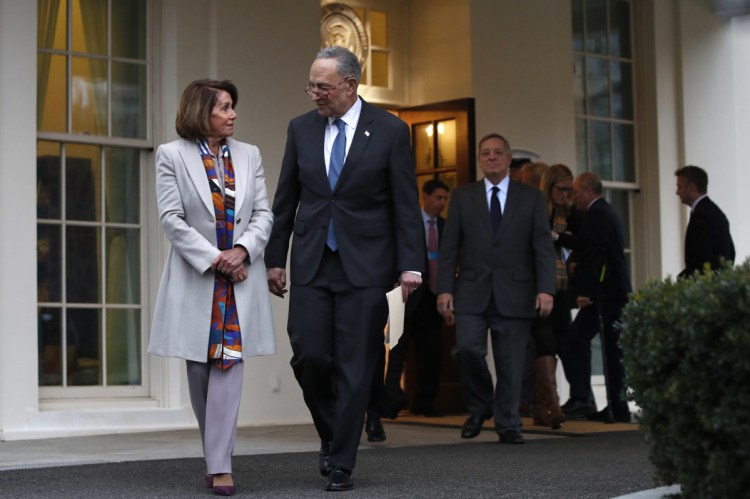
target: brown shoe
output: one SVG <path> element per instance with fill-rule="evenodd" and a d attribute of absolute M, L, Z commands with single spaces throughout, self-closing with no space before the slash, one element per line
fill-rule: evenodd
<path fill-rule="evenodd" d="M 559 398 L 557 394 L 555 373 L 556 365 L 556 360 L 554 356 L 541 356 L 534 359 L 535 375 L 535 384 L 534 425 L 547 426 L 553 429 L 559 429 L 561 425 L 566 419 L 559 405 Z"/>

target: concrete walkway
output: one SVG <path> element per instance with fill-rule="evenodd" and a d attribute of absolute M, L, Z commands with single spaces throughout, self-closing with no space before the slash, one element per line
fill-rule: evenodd
<path fill-rule="evenodd" d="M 547 434 L 525 434 L 528 443 L 523 446 L 500 445 L 493 431 L 485 431 L 474 440 L 460 440 L 457 428 L 386 422 L 387 441 L 375 445 L 362 441 L 355 475 L 355 490 L 345 497 L 577 497 L 612 498 L 653 488 L 652 468 L 647 458 L 647 450 L 641 431 L 594 433 L 579 437 L 556 436 Z M 211 493 L 199 484 L 204 465 L 197 430 L 111 435 L 23 441 L 0 442 L 0 497 L 212 497 Z M 239 429 L 235 455 L 235 477 L 238 497 L 323 497 L 325 481 L 317 474 L 317 452 L 319 443 L 312 425 L 243 428 Z"/>

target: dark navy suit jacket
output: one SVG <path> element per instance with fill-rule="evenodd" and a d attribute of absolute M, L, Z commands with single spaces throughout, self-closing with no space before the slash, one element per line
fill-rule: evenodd
<path fill-rule="evenodd" d="M 712 269 L 718 268 L 722 257 L 732 262 L 735 258 L 735 250 L 729 227 L 729 223 L 724 213 L 711 199 L 705 196 L 695 207 L 690 217 L 686 233 L 684 250 L 685 268 L 678 276 L 685 277 L 699 270 L 703 270 L 705 263 L 709 263 Z"/>
<path fill-rule="evenodd" d="M 359 121 L 337 184 L 332 191 L 327 177 L 324 155 L 324 137 L 327 119 L 314 110 L 293 119 L 288 126 L 286 147 L 273 206 L 274 226 L 265 253 L 266 268 L 285 268 L 290 239 L 293 233 L 290 273 L 291 283 L 299 285 L 307 285 L 316 274 L 323 254 L 329 221 L 333 218 L 341 262 L 350 282 L 356 287 L 387 287 L 393 285 L 402 271 L 425 271 L 424 245 L 421 212 L 419 206 L 408 126 L 400 119 L 363 101 Z"/>
<path fill-rule="evenodd" d="M 581 257 L 577 259 L 577 266 L 575 271 L 578 285 L 577 296 L 587 296 L 595 302 L 600 299 L 609 304 L 624 304 L 627 300 L 628 295 L 632 290 L 629 273 L 624 253 L 624 237 L 622 224 L 610 204 L 602 198 L 598 198 L 585 213 L 582 225 L 582 235 L 584 246 Z M 602 271 L 604 267 L 603 280 Z"/>

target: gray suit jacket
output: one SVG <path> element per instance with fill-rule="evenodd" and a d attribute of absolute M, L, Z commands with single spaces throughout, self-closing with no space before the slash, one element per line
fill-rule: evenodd
<path fill-rule="evenodd" d="M 508 317 L 531 318 L 536 317 L 535 303 L 537 293 L 555 294 L 555 253 L 541 191 L 510 181 L 502 221 L 497 233 L 492 232 L 484 180 L 454 189 L 452 193 L 448 216 L 440 247 L 438 278 L 438 293 L 453 293 L 455 313 L 481 313 L 487 310 L 490 298 L 494 296 L 497 308 L 501 314 Z"/>
<path fill-rule="evenodd" d="M 207 361 L 210 320 L 213 299 L 214 273 L 209 269 L 213 260 L 220 252 L 216 242 L 215 214 L 208 181 L 197 144 L 183 139 L 159 146 L 156 155 L 156 186 L 158 211 L 164 232 L 171 245 L 169 249 L 158 293 L 152 326 L 149 353 L 203 362 Z M 257 147 L 227 138 L 236 179 L 234 243 L 246 248 L 250 254 L 246 263 L 248 279 L 234 286 L 243 346 L 243 356 L 275 354 L 275 340 L 265 268 L 261 257 L 271 231 L 273 217 L 269 208 L 260 153 Z"/>

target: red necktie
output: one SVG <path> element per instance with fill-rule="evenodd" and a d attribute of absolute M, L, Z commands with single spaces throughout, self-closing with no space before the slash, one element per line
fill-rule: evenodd
<path fill-rule="evenodd" d="M 427 222 L 429 223 L 427 244 L 429 269 L 430 274 L 429 277 L 429 287 L 432 292 L 436 294 L 437 284 L 438 258 L 438 237 L 436 224 L 434 219 L 431 219 Z"/>

